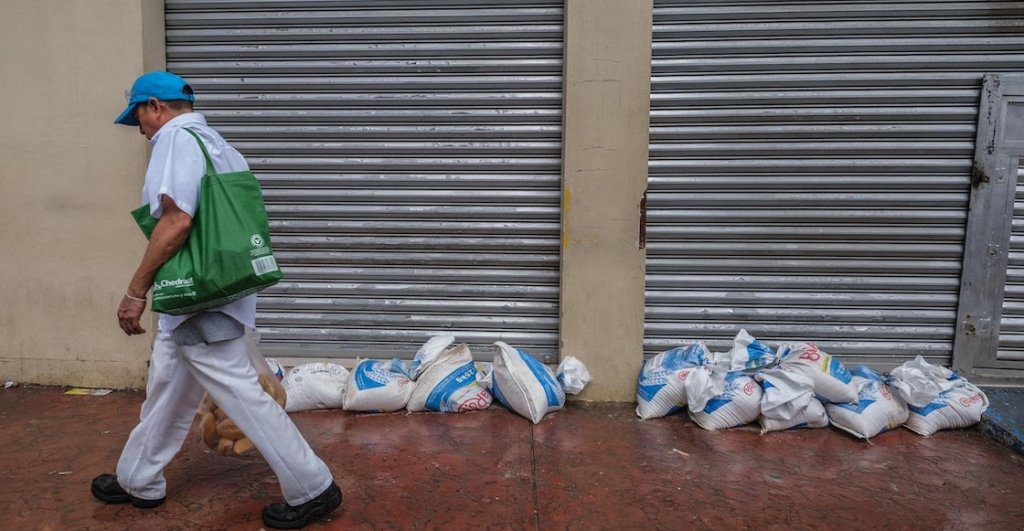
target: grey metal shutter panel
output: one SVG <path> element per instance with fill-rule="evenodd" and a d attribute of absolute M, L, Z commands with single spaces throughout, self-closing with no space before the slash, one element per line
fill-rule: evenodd
<path fill-rule="evenodd" d="M 562 37 L 563 3 L 550 0 L 489 2 L 458 0 L 402 1 L 288 1 L 170 0 L 166 1 L 167 68 L 186 77 L 197 89 L 197 109 L 246 156 L 265 189 L 274 246 L 286 279 L 260 295 L 257 318 L 266 351 L 283 357 L 410 357 L 433 332 L 452 331 L 480 356 L 491 353 L 488 344 L 499 339 L 551 360 L 557 359 L 559 271 Z"/>
<path fill-rule="evenodd" d="M 1010 2 L 688 2 L 655 0 L 649 185 L 645 354 L 650 355 L 687 340 L 707 339 L 713 348 L 723 348 L 740 327 L 769 342 L 808 340 L 852 363 L 864 362 L 884 368 L 922 353 L 932 363 L 949 364 L 951 358 L 980 87 L 983 72 L 1024 71 L 1024 6 Z"/>
<path fill-rule="evenodd" d="M 1024 165 L 1019 165 L 1018 169 L 1012 228 L 1010 236 L 1009 257 L 1000 325 L 998 347 L 995 358 L 1000 361 L 1024 361 Z M 1020 114 L 1017 124 L 1024 124 L 1024 101 L 1016 105 Z M 1021 129 L 1019 139 L 1024 140 L 1024 130 Z"/>

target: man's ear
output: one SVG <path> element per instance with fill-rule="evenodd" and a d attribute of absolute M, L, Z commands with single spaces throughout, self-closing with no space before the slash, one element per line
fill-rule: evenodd
<path fill-rule="evenodd" d="M 159 111 L 160 105 L 160 101 L 155 98 L 151 97 L 147 102 L 147 106 L 150 108 L 151 112 L 155 112 Z"/>

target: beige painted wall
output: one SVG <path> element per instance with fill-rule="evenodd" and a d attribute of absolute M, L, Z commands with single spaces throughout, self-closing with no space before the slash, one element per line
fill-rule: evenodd
<path fill-rule="evenodd" d="M 640 247 L 640 209 L 647 182 L 652 0 L 566 0 L 563 192 L 561 295 L 561 354 L 575 356 L 586 364 L 594 380 L 579 397 L 583 400 L 636 401 L 636 378 L 642 363 L 645 253 Z"/>
<path fill-rule="evenodd" d="M 0 133 L 0 299 L 0 380 L 33 383 L 115 387 L 143 387 L 151 335 L 127 338 L 117 326 L 115 310 L 146 243 L 128 213 L 137 205 L 148 145 L 136 129 L 111 124 L 125 104 L 124 92 L 139 73 L 163 66 L 163 6 L 160 0 L 20 0 L 5 2 L 0 24 L 0 114 L 4 121 Z"/>

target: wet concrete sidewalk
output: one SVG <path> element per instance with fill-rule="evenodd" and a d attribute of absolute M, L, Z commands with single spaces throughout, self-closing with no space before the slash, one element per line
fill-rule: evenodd
<path fill-rule="evenodd" d="M 903 429 L 883 434 L 868 445 L 834 429 L 806 430 L 760 435 L 752 428 L 707 433 L 683 415 L 639 422 L 629 405 L 572 405 L 547 417 L 537 426 L 499 407 L 474 413 L 357 415 L 333 411 L 292 414 L 292 418 L 334 472 L 344 493 L 343 507 L 328 521 L 309 526 L 315 529 L 1019 529 L 1024 525 L 1024 459 L 976 430 L 951 431 L 924 438 Z M 278 499 L 279 491 L 267 465 L 259 458 L 227 458 L 208 452 L 193 431 L 175 462 L 167 469 L 168 503 L 151 511 L 101 504 L 88 493 L 92 477 L 112 470 L 122 445 L 135 422 L 144 394 L 119 391 L 103 397 L 67 396 L 58 388 L 16 388 L 0 391 L 0 450 L 3 460 L 0 501 L 1 529 L 252 529 L 261 529 L 260 508 Z"/>

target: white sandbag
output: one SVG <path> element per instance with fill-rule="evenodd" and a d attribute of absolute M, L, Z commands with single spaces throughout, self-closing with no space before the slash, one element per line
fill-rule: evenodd
<path fill-rule="evenodd" d="M 922 407 L 909 406 L 909 417 L 904 425 L 909 429 L 921 435 L 928 436 L 945 429 L 954 429 L 970 427 L 978 423 L 990 404 L 986 394 L 981 389 L 952 372 L 948 381 L 953 384 L 952 388 L 943 392 L 932 402 Z"/>
<path fill-rule="evenodd" d="M 500 403 L 536 424 L 548 413 L 563 408 L 565 400 L 565 393 L 551 370 L 526 352 L 512 347 L 503 342 L 496 342 L 497 352 L 495 352 L 492 381 L 492 394 Z"/>
<path fill-rule="evenodd" d="M 492 395 L 478 380 L 478 372 L 467 344 L 461 344 L 447 349 L 433 360 L 416 381 L 416 385 L 406 407 L 410 411 L 458 412 L 485 409 L 491 405 Z"/>
<path fill-rule="evenodd" d="M 591 376 L 584 364 L 577 359 L 571 356 L 567 356 L 561 362 L 555 370 L 555 374 L 556 378 L 562 386 L 565 393 L 575 395 L 579 393 L 591 380 Z"/>
<path fill-rule="evenodd" d="M 755 375 L 755 379 L 762 384 L 764 392 L 761 403 L 761 414 L 758 419 L 764 433 L 795 428 L 820 428 L 828 425 L 828 419 L 823 405 L 814 396 L 812 379 L 801 373 L 787 370 L 781 366 L 775 368 L 762 370 Z"/>
<path fill-rule="evenodd" d="M 761 426 L 761 434 L 777 431 L 793 429 L 812 428 L 823 428 L 829 426 L 829 421 L 825 407 L 820 401 L 812 397 L 810 402 L 801 410 L 792 417 L 788 419 L 775 419 L 763 416 L 758 416 L 758 421 Z"/>
<path fill-rule="evenodd" d="M 415 355 L 409 369 L 410 376 L 413 380 L 417 380 L 420 374 L 444 352 L 455 340 L 455 335 L 448 333 L 433 336 L 421 346 Z"/>
<path fill-rule="evenodd" d="M 726 378 L 728 371 L 719 365 L 702 365 L 691 370 L 684 381 L 686 404 L 691 412 L 702 411 L 709 401 L 725 392 L 726 386 Z"/>
<path fill-rule="evenodd" d="M 952 373 L 949 369 L 928 363 L 922 356 L 918 355 L 914 360 L 907 361 L 889 373 L 890 379 L 888 383 L 893 390 L 911 406 L 924 407 L 933 402 L 942 392 L 952 389 L 954 385 L 951 379 Z"/>
<path fill-rule="evenodd" d="M 851 371 L 853 383 L 858 387 L 858 402 L 854 404 L 825 404 L 826 410 L 831 424 L 859 438 L 868 439 L 900 426 L 908 420 L 909 410 L 902 398 L 892 392 L 881 376 L 865 366 L 858 366 Z"/>
<path fill-rule="evenodd" d="M 274 358 L 266 357 L 265 360 L 272 373 L 277 379 L 279 382 L 283 380 L 285 374 L 282 366 L 279 361 Z"/>
<path fill-rule="evenodd" d="M 685 382 L 691 372 L 697 367 L 706 365 L 710 361 L 708 352 L 703 342 L 698 342 L 685 347 L 679 347 L 663 352 L 644 362 L 639 375 L 637 391 L 638 405 L 636 412 L 641 419 L 649 419 L 658 418 L 679 411 L 687 405 Z"/>
<path fill-rule="evenodd" d="M 734 340 L 732 349 L 725 355 L 728 365 L 728 371 L 754 371 L 770 365 L 778 359 L 775 351 L 749 334 L 745 329 L 741 329 Z"/>
<path fill-rule="evenodd" d="M 391 412 L 405 408 L 415 387 L 415 383 L 411 378 L 404 363 L 397 358 L 390 360 L 359 360 L 349 376 L 345 391 L 344 409 L 350 411 L 377 412 Z"/>
<path fill-rule="evenodd" d="M 475 362 L 477 370 L 477 380 L 483 387 L 489 391 L 491 391 L 493 376 L 493 362 Z"/>
<path fill-rule="evenodd" d="M 801 373 L 809 377 L 814 383 L 814 389 L 815 395 L 820 401 L 828 403 L 855 403 L 858 398 L 857 386 L 853 384 L 851 374 L 839 360 L 819 349 L 812 342 L 802 344 L 784 345 L 779 348 L 779 358 L 782 366 L 791 371 Z"/>
<path fill-rule="evenodd" d="M 349 371 L 340 365 L 329 363 L 306 363 L 295 367 L 288 371 L 282 380 L 282 384 L 288 393 L 284 411 L 295 412 L 320 409 L 342 408 Z"/>
<path fill-rule="evenodd" d="M 759 384 L 752 378 L 740 372 L 730 372 L 725 377 L 725 389 L 723 393 L 709 400 L 703 410 L 695 411 L 691 404 L 689 415 L 692 419 L 703 428 L 711 431 L 736 427 L 750 423 L 757 419 L 760 413 L 760 404 L 763 392 Z"/>

